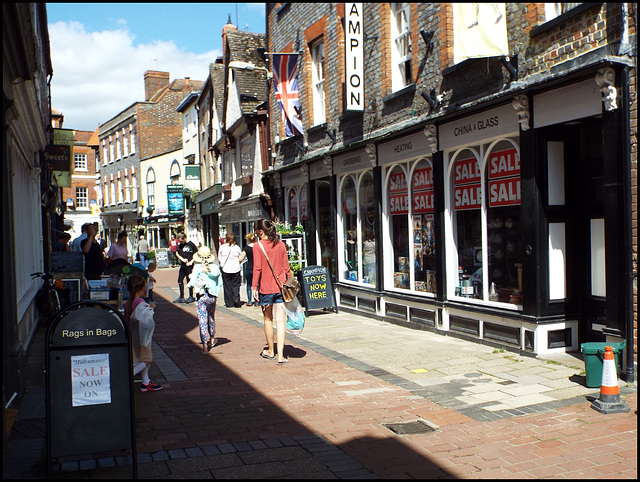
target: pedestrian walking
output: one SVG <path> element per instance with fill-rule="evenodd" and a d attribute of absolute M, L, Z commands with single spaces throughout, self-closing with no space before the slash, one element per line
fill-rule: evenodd
<path fill-rule="evenodd" d="M 98 223 L 96 223 L 87 225 L 86 231 L 87 237 L 81 241 L 81 250 L 84 254 L 85 264 L 85 270 L 84 275 L 87 280 L 99 280 L 104 269 L 104 257 L 99 245 L 95 240 L 95 236 L 98 231 Z"/>
<path fill-rule="evenodd" d="M 176 253 L 177 258 L 181 262 L 178 275 L 179 297 L 172 302 L 177 303 L 191 303 L 195 301 L 193 297 L 193 288 L 189 288 L 189 298 L 185 300 L 184 295 L 184 280 L 190 276 L 193 269 L 193 259 L 192 259 L 198 248 L 196 246 L 192 241 L 187 241 L 187 236 L 183 233 L 179 233 L 178 238 L 178 247 Z"/>
<path fill-rule="evenodd" d="M 145 235 L 140 235 L 138 245 L 138 250 L 139 260 L 141 264 L 147 268 L 149 263 L 148 254 L 149 250 L 149 246 L 147 241 L 144 236 Z"/>
<path fill-rule="evenodd" d="M 227 233 L 224 244 L 220 247 L 218 255 L 223 281 L 223 289 L 225 306 L 231 308 L 238 308 L 242 306 L 240 299 L 241 271 L 240 261 L 239 259 L 242 252 L 236 241 L 236 236 L 232 233 Z"/>
<path fill-rule="evenodd" d="M 243 248 L 243 250 L 239 258 L 240 264 L 244 266 L 244 273 L 246 286 L 247 300 L 247 306 L 254 306 L 252 293 L 253 263 L 253 247 L 256 240 L 256 237 L 254 233 L 248 233 L 245 237 L 247 243 Z"/>
<path fill-rule="evenodd" d="M 196 310 L 199 326 L 199 330 L 202 347 L 201 349 L 203 354 L 207 354 L 217 342 L 215 338 L 216 329 L 215 322 L 215 312 L 217 300 L 221 287 L 221 273 L 218 265 L 214 263 L 215 258 L 211 253 L 210 247 L 202 246 L 193 257 L 195 264 L 187 286 L 193 289 L 196 295 Z"/>
<path fill-rule="evenodd" d="M 129 298 L 125 304 L 124 309 L 125 321 L 128 323 L 131 334 L 133 361 L 134 362 L 133 371 L 134 376 L 141 373 L 142 383 L 140 390 L 143 392 L 152 391 L 158 391 L 162 389 L 161 385 L 152 383 L 149 377 L 149 368 L 152 361 L 151 340 L 152 334 L 142 332 L 148 329 L 143 322 L 144 317 L 152 316 L 147 310 L 153 310 L 155 307 L 155 303 L 147 304 L 142 297 L 145 295 L 147 281 L 143 278 L 136 275 L 129 277 L 128 284 Z M 149 338 L 149 343 L 143 345 L 143 338 Z"/>
<path fill-rule="evenodd" d="M 153 292 L 154 284 L 158 281 L 151 275 L 156 269 L 156 262 L 150 262 L 147 269 L 148 274 L 149 274 L 147 286 L 147 297 L 146 299 L 147 303 L 154 302 L 153 296 Z"/>
<path fill-rule="evenodd" d="M 258 239 L 253 248 L 253 272 L 252 289 L 254 302 L 258 302 L 263 309 L 264 328 L 267 346 L 261 353 L 262 357 L 268 359 L 277 359 L 277 365 L 284 365 L 289 359 L 284 357 L 286 316 L 283 306 L 284 301 L 275 274 L 284 283 L 291 275 L 285 243 L 279 239 L 274 225 L 270 220 L 264 219 L 255 222 L 255 229 Z M 274 320 L 276 324 L 277 348 L 274 352 L 274 341 L 273 324 Z"/>
<path fill-rule="evenodd" d="M 172 234 L 171 237 L 169 244 L 169 261 L 171 265 L 171 267 L 175 267 L 178 262 L 176 255 L 177 250 L 178 246 L 178 241 L 176 238 L 175 234 Z"/>

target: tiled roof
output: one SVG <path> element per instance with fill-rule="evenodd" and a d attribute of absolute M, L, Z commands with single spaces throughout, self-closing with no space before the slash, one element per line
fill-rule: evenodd
<path fill-rule="evenodd" d="M 228 61 L 239 61 L 253 64 L 257 67 L 266 68 L 266 63 L 261 52 L 257 49 L 266 49 L 266 34 L 262 34 L 232 30 L 227 32 L 226 38 L 229 57 Z M 257 106 L 266 100 L 267 96 L 267 86 L 266 71 L 261 69 L 249 70 L 235 69 L 235 76 L 242 112 L 244 114 L 249 114 L 254 112 Z"/>
<path fill-rule="evenodd" d="M 210 66 L 210 73 L 212 88 L 215 100 L 215 106 L 219 120 L 222 119 L 224 96 L 224 84 L 225 80 L 224 65 L 219 63 L 212 63 Z"/>
<path fill-rule="evenodd" d="M 266 48 L 266 38 L 265 34 L 260 34 L 242 31 L 228 31 L 226 37 L 227 45 L 229 49 L 230 55 L 229 61 L 240 61 L 252 63 L 258 66 L 265 67 L 265 61 L 257 48 Z"/>

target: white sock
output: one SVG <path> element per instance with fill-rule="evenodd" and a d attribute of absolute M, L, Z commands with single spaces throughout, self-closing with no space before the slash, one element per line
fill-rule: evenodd
<path fill-rule="evenodd" d="M 138 362 L 134 367 L 134 376 L 140 373 L 142 377 L 142 380 L 143 384 L 147 385 L 150 383 L 150 379 L 148 374 L 149 370 L 149 366 L 147 363 L 143 362 Z"/>

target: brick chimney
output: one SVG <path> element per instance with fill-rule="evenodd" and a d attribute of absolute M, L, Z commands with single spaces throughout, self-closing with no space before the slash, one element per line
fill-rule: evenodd
<path fill-rule="evenodd" d="M 166 72 L 154 71 L 147 71 L 144 73 L 145 91 L 145 101 L 149 100 L 160 90 L 170 84 L 170 73 Z"/>

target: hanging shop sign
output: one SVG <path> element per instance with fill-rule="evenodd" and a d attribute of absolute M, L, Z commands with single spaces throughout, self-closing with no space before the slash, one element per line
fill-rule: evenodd
<path fill-rule="evenodd" d="M 41 165 L 42 169 L 47 170 L 64 171 L 69 172 L 71 169 L 70 155 L 71 147 L 67 145 L 60 145 L 50 144 L 44 147 L 46 148 L 41 153 Z"/>
<path fill-rule="evenodd" d="M 167 185 L 167 189 L 168 211 L 169 215 L 176 214 L 184 214 L 185 204 L 182 185 Z"/>
<path fill-rule="evenodd" d="M 200 179 L 200 166 L 199 166 L 193 165 L 195 166 L 185 166 L 185 180 L 188 181 L 199 181 Z"/>
<path fill-rule="evenodd" d="M 519 133 L 519 127 L 518 118 L 515 109 L 510 104 L 492 109 L 476 115 L 467 117 L 441 125 L 438 130 L 439 134 L 439 143 L 440 149 L 445 150 L 465 145 L 469 145 L 476 144 L 491 138 L 502 137 Z"/>
<path fill-rule="evenodd" d="M 364 78 L 363 55 L 363 3 L 345 3 L 345 25 L 346 29 L 345 36 L 346 97 L 346 110 L 353 111 L 364 111 Z"/>

